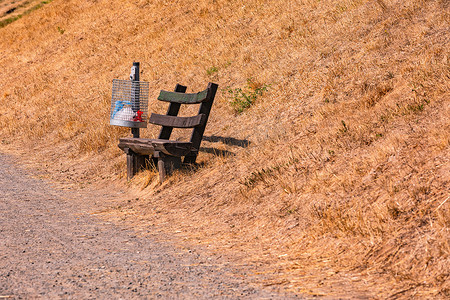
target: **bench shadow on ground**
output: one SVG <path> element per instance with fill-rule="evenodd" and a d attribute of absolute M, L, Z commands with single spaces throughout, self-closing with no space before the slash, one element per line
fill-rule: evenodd
<path fill-rule="evenodd" d="M 250 141 L 249 141 L 245 139 L 238 139 L 230 137 L 224 137 L 212 135 L 210 136 L 203 136 L 203 140 L 209 142 L 213 142 L 213 143 L 217 142 L 221 142 L 227 145 L 234 146 L 243 147 L 241 148 L 246 148 L 250 145 Z"/>
<path fill-rule="evenodd" d="M 243 148 L 247 148 L 250 144 L 250 141 L 243 139 L 238 139 L 231 137 L 225 137 L 212 135 L 210 136 L 203 136 L 202 141 L 213 143 L 222 143 L 231 146 L 235 146 Z M 215 156 L 226 157 L 231 157 L 237 155 L 233 152 L 228 150 L 219 149 L 214 147 L 200 147 L 199 151 L 211 154 Z M 205 162 L 195 163 L 195 165 L 183 166 L 190 170 L 196 170 L 204 166 Z"/>
<path fill-rule="evenodd" d="M 247 148 L 250 144 L 249 140 L 243 139 L 238 139 L 230 137 L 224 137 L 212 135 L 210 136 L 203 136 L 203 141 L 205 141 L 213 143 L 218 143 L 220 142 L 227 145 L 232 146 L 237 146 L 243 148 Z M 200 151 L 212 154 L 215 156 L 222 156 L 224 157 L 235 156 L 235 153 L 231 152 L 232 151 L 219 149 L 212 147 L 200 147 Z"/>

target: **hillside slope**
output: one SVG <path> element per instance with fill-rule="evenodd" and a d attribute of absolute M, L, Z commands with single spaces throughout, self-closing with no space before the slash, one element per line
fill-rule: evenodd
<path fill-rule="evenodd" d="M 214 251 L 233 251 L 273 272 L 275 280 L 297 290 L 330 293 L 337 282 L 351 282 L 351 287 L 378 297 L 449 296 L 450 157 L 449 32 L 449 2 L 444 0 L 258 1 L 199 0 L 195 1 L 104 1 L 54 1 L 0 30 L 0 138 L 3 145 L 26 152 L 56 179 L 85 184 L 97 180 L 124 180 L 125 158 L 117 146 L 117 139 L 128 134 L 128 130 L 108 125 L 112 78 L 126 79 L 133 61 L 141 62 L 141 79 L 149 82 L 151 89 L 149 107 L 152 112 L 162 112 L 166 108 L 155 99 L 160 89 L 171 90 L 177 82 L 188 86 L 188 91 L 202 91 L 209 80 L 218 83 L 220 88 L 205 135 L 198 168 L 179 171 L 160 187 L 155 172 L 149 171 L 138 176 L 132 183 L 135 188 L 141 188 L 139 200 L 110 213 L 121 214 L 136 226 L 159 225 L 169 232 L 175 231 L 191 242 L 205 243 Z M 231 105 L 240 87 L 248 96 L 261 88 L 267 89 L 250 108 L 236 114 Z M 150 127 L 141 135 L 154 138 L 159 129 Z"/>

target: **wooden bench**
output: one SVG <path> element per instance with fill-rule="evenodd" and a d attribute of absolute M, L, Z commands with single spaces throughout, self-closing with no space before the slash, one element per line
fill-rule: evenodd
<path fill-rule="evenodd" d="M 129 180 L 140 170 L 147 167 L 146 164 L 156 164 L 159 174 L 159 178 L 161 183 L 165 180 L 166 174 L 171 174 L 173 170 L 181 166 L 181 158 L 184 157 L 183 163 L 187 164 L 191 164 L 195 163 L 208 119 L 218 86 L 217 84 L 209 83 L 206 90 L 196 93 L 185 93 L 187 87 L 177 84 L 174 92 L 170 92 L 162 90 L 159 95 L 158 100 L 162 101 L 169 102 L 169 107 L 166 115 L 156 114 L 152 113 L 149 119 L 150 123 L 162 126 L 158 139 L 132 138 L 121 138 L 118 145 L 127 155 L 127 175 Z M 170 140 L 170 136 L 172 132 L 173 128 L 193 128 L 191 138 L 189 142 Z M 198 115 L 190 117 L 177 117 L 178 113 L 182 104 L 200 104 Z"/>

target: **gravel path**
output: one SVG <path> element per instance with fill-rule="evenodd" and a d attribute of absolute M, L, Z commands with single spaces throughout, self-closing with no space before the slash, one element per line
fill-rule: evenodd
<path fill-rule="evenodd" d="M 77 192 L 57 190 L 40 180 L 32 178 L 23 170 L 14 166 L 11 158 L 0 153 L 0 298 L 27 299 L 60 299 L 128 299 L 133 298 L 160 299 L 283 299 L 300 297 L 283 293 L 273 289 L 260 287 L 246 283 L 246 266 L 236 266 L 219 258 L 208 257 L 197 250 L 181 250 L 167 242 L 167 237 L 158 237 L 157 233 L 149 237 L 140 237 L 133 231 L 99 219 L 88 213 L 93 208 L 101 207 L 101 199 L 89 199 L 77 197 Z"/>

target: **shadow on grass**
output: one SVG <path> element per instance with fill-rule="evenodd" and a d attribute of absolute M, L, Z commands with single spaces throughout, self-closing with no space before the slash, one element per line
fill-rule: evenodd
<path fill-rule="evenodd" d="M 203 140 L 206 141 L 215 143 L 217 142 L 221 142 L 227 145 L 236 146 L 244 148 L 248 147 L 251 143 L 247 140 L 243 139 L 237 139 L 229 137 L 222 137 L 213 135 L 211 136 L 203 136 Z M 231 151 L 219 149 L 212 147 L 200 147 L 199 151 L 207 153 L 212 154 L 217 157 L 222 157 L 227 158 L 237 155 Z M 206 162 L 202 162 L 198 163 L 196 162 L 194 163 L 182 163 L 179 169 L 184 173 L 195 172 L 199 169 L 204 167 L 208 164 Z M 145 169 L 154 169 L 157 173 L 157 159 L 152 157 L 150 158 L 146 158 L 147 163 Z"/>
<path fill-rule="evenodd" d="M 200 151 L 212 154 L 215 156 L 219 156 L 226 157 L 234 156 L 237 155 L 232 152 L 227 150 L 222 150 L 211 147 L 200 147 Z"/>
<path fill-rule="evenodd" d="M 245 139 L 237 139 L 230 137 L 224 137 L 212 135 L 210 136 L 203 136 L 203 140 L 205 141 L 212 142 L 221 142 L 227 145 L 236 146 L 238 146 L 244 148 L 248 147 L 250 145 L 250 141 L 249 141 Z"/>

